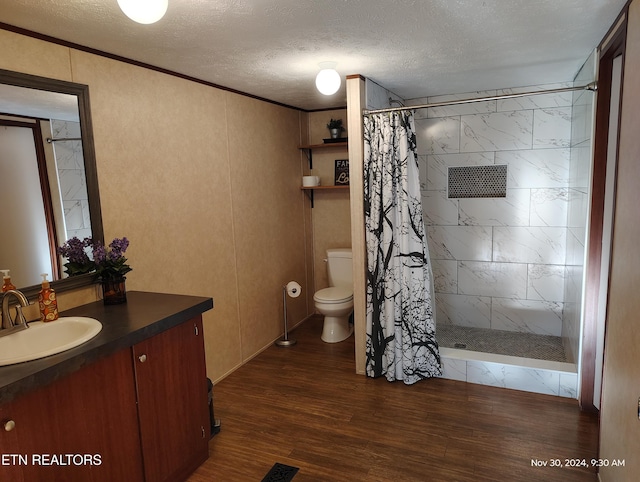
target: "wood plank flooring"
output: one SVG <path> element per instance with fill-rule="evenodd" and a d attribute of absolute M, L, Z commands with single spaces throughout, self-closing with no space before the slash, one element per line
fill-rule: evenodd
<path fill-rule="evenodd" d="M 293 482 L 327 481 L 462 482 L 597 481 L 594 469 L 550 467 L 555 459 L 565 464 L 567 459 L 589 460 L 597 456 L 598 419 L 594 414 L 580 412 L 576 400 L 439 379 L 429 379 L 410 386 L 384 379 L 373 379 L 355 374 L 353 337 L 339 344 L 326 344 L 321 341 L 322 319 L 316 316 L 300 325 L 290 336 L 299 342 L 291 348 L 270 347 L 214 387 L 215 414 L 221 421 L 221 432 L 210 441 L 210 458 L 189 478 L 189 482 L 259 482 L 276 462 L 299 467 Z M 533 460 L 546 462 L 547 466 L 533 466 Z"/>

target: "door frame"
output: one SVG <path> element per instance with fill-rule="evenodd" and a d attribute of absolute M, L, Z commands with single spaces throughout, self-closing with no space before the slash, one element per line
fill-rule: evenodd
<path fill-rule="evenodd" d="M 598 332 L 597 319 L 598 319 L 602 255 L 602 240 L 604 231 L 605 207 L 605 197 L 612 76 L 614 58 L 622 55 L 622 67 L 618 119 L 620 119 L 622 107 L 622 89 L 624 73 L 624 53 L 626 41 L 627 19 L 628 5 L 622 12 L 598 48 L 599 53 L 598 66 L 598 86 L 596 104 L 594 136 L 594 153 L 591 184 L 591 192 L 587 239 L 587 248 L 585 268 L 585 291 L 581 359 L 579 404 L 583 411 L 598 411 L 595 405 L 596 355 L 597 357 Z M 618 150 L 616 147 L 615 161 L 617 167 Z M 615 201 L 615 179 L 614 181 L 614 203 Z M 606 336 L 606 319 L 605 321 L 605 338 Z"/>

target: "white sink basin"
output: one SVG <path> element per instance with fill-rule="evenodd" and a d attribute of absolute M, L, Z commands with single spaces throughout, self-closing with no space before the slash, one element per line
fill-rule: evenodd
<path fill-rule="evenodd" d="M 61 317 L 53 322 L 35 322 L 29 323 L 29 328 L 0 338 L 0 366 L 9 365 L 33 360 L 56 354 L 78 346 L 88 341 L 97 335 L 102 330 L 102 324 L 96 319 L 85 317 Z"/>

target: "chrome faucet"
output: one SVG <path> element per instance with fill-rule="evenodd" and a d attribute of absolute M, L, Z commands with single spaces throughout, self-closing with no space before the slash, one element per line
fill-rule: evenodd
<path fill-rule="evenodd" d="M 21 308 L 30 305 L 25 295 L 21 292 L 17 290 L 8 290 L 3 294 L 2 303 L 2 329 L 0 329 L 0 337 L 19 331 L 23 330 L 28 328 L 27 322 Z M 20 302 L 15 307 L 16 316 L 14 320 L 11 316 L 9 300 L 13 296 Z"/>

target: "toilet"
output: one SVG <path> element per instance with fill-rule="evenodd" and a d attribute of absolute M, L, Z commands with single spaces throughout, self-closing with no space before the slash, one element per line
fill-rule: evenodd
<path fill-rule="evenodd" d="M 337 343 L 349 338 L 353 331 L 353 325 L 348 321 L 353 310 L 353 285 L 352 262 L 352 253 L 350 248 L 327 249 L 327 266 L 329 286 L 314 293 L 314 301 L 317 311 L 325 316 L 321 339 L 328 343 Z"/>

